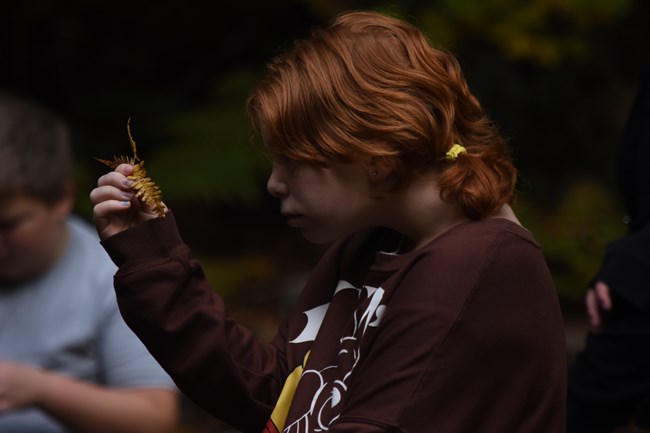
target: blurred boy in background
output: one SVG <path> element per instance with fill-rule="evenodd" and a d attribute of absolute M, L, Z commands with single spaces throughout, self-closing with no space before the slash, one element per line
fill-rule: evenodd
<path fill-rule="evenodd" d="M 95 229 L 71 214 L 74 202 L 74 193 L 71 143 L 65 123 L 45 108 L 13 95 L 0 93 L 0 431 L 13 433 L 110 432 L 172 432 L 178 423 L 179 411 L 178 395 L 172 381 L 123 322 L 117 307 L 113 286 L 115 267 L 99 244 Z"/>

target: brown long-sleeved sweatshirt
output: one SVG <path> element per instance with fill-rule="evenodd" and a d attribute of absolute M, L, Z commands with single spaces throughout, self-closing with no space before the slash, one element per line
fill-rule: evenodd
<path fill-rule="evenodd" d="M 119 268 L 115 281 L 118 301 L 125 320 L 174 379 L 183 392 L 209 412 L 245 432 L 416 433 L 561 433 L 565 431 L 566 356 L 563 324 L 554 285 L 538 244 L 528 231 L 505 219 L 487 219 L 459 224 L 420 249 L 406 253 L 391 252 L 393 239 L 383 229 L 335 242 L 315 268 L 294 309 L 271 344 L 258 341 L 250 331 L 228 319 L 224 303 L 206 279 L 198 262 L 192 259 L 171 216 L 154 220 L 105 240 L 103 244 Z"/>

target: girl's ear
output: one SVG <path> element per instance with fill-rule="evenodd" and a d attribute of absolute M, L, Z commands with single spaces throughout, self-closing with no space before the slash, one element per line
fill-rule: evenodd
<path fill-rule="evenodd" d="M 385 158 L 371 157 L 368 166 L 368 175 L 371 183 L 377 183 L 385 181 L 388 178 L 394 173 L 395 169 L 394 165 L 392 160 Z"/>

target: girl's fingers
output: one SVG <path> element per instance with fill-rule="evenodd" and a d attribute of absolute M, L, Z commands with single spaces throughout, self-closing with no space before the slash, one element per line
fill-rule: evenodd
<path fill-rule="evenodd" d="M 120 164 L 114 171 L 106 173 L 99 178 L 97 183 L 98 187 L 110 185 L 123 189 L 129 189 L 133 182 L 128 178 L 133 172 L 133 166 L 126 164 Z"/>
<path fill-rule="evenodd" d="M 116 214 L 121 213 L 127 211 L 131 208 L 131 202 L 127 200 L 123 201 L 115 200 L 108 200 L 100 202 L 94 206 L 93 211 L 93 218 L 96 220 L 104 219 L 108 219 Z"/>
<path fill-rule="evenodd" d="M 115 171 L 103 175 L 99 178 L 97 184 L 99 187 L 106 186 L 112 186 L 123 189 L 129 189 L 132 182 L 128 177 L 123 174 Z"/>
<path fill-rule="evenodd" d="M 133 200 L 135 195 L 131 188 L 132 182 L 128 177 L 133 173 L 133 166 L 128 164 L 120 164 L 114 171 L 104 174 L 98 179 L 97 186 L 90 193 L 90 200 L 93 206 L 93 219 L 101 239 L 105 239 L 129 228 L 135 221 L 134 217 L 139 215 L 140 206 L 137 200 Z"/>
<path fill-rule="evenodd" d="M 119 173 L 120 173 L 125 176 L 129 176 L 133 173 L 134 169 L 134 166 L 130 164 L 121 164 L 114 170 Z"/>
<path fill-rule="evenodd" d="M 100 186 L 92 190 L 90 194 L 90 200 L 94 207 L 101 203 L 107 201 L 129 201 L 133 198 L 134 194 L 130 189 L 124 189 L 111 185 L 103 185 L 105 186 Z"/>

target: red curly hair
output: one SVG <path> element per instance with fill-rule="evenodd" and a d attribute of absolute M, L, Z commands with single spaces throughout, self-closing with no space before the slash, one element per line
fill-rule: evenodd
<path fill-rule="evenodd" d="M 262 131 L 267 145 L 293 160 L 326 165 L 328 161 L 347 162 L 386 157 L 395 169 L 399 187 L 405 187 L 413 176 L 432 170 L 439 171 L 438 188 L 443 199 L 458 204 L 469 218 L 476 219 L 488 216 L 501 206 L 512 201 L 516 182 L 516 173 L 506 143 L 469 89 L 456 58 L 446 51 L 432 47 L 420 30 L 406 22 L 374 12 L 352 12 L 337 16 L 327 28 L 315 28 L 310 38 L 296 41 L 291 49 L 281 54 L 268 65 L 266 74 L 249 98 L 247 108 L 254 126 Z M 454 143 L 461 143 L 467 150 L 451 163 L 444 156 Z"/>

